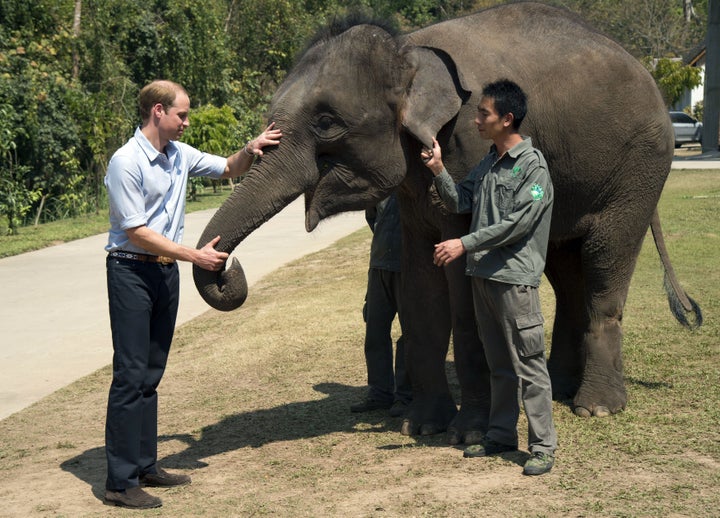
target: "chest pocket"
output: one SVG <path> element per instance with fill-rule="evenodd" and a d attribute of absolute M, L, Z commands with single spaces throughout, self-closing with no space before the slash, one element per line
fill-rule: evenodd
<path fill-rule="evenodd" d="M 495 188 L 494 199 L 495 205 L 501 216 L 509 215 L 513 211 L 515 191 L 516 191 L 522 179 L 519 177 L 514 178 L 509 176 L 498 178 Z"/>

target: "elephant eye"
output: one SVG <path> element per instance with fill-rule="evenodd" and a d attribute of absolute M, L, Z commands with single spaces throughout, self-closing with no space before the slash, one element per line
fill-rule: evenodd
<path fill-rule="evenodd" d="M 327 114 L 321 114 L 315 121 L 313 125 L 313 131 L 319 139 L 326 141 L 330 141 L 338 139 L 347 132 L 347 128 L 344 122 L 340 119 Z"/>

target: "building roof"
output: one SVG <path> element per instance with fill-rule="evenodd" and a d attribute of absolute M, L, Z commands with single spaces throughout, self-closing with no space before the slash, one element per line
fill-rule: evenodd
<path fill-rule="evenodd" d="M 696 46 L 692 49 L 683 57 L 683 61 L 686 65 L 693 66 L 699 66 L 703 65 L 705 60 L 707 47 L 706 41 L 703 41 Z"/>

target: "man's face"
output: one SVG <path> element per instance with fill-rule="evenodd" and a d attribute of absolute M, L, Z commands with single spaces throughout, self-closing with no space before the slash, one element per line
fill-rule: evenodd
<path fill-rule="evenodd" d="M 509 114 L 501 117 L 498 113 L 495 107 L 494 99 L 490 97 L 482 97 L 478 106 L 477 114 L 475 119 L 475 123 L 482 138 L 490 140 L 494 140 L 506 131 L 506 128 L 510 127 L 512 120 Z"/>
<path fill-rule="evenodd" d="M 169 140 L 178 140 L 182 135 L 184 131 L 189 125 L 189 121 L 188 117 L 190 108 L 190 102 L 188 96 L 179 91 L 172 106 L 166 110 L 160 105 L 160 114 L 159 129 L 162 135 Z"/>

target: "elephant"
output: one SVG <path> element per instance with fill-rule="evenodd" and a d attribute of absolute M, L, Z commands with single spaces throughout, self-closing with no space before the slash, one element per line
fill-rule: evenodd
<path fill-rule="evenodd" d="M 672 162 L 674 146 L 671 122 L 659 91 L 647 70 L 620 46 L 563 9 L 529 2 L 501 5 L 402 35 L 370 21 L 332 24 L 311 41 L 274 94 L 267 115 L 284 133 L 280 145 L 266 150 L 206 226 L 198 247 L 219 235 L 218 249 L 230 253 L 246 236 L 302 194 L 305 198 L 305 228 L 310 233 L 321 220 L 345 211 L 364 210 L 394 191 L 398 192 L 403 233 L 403 295 L 406 360 L 414 397 L 400 429 L 406 435 L 446 433 L 450 444 L 473 443 L 486 431 L 489 417 L 489 374 L 472 309 L 472 296 L 462 259 L 442 268 L 432 265 L 433 244 L 468 233 L 469 215 L 450 214 L 441 203 L 419 153 L 437 137 L 446 167 L 457 182 L 489 151 L 473 124 L 483 84 L 502 78 L 513 80 L 526 91 L 530 108 L 521 129 L 545 155 L 554 185 L 555 199 L 545 275 L 555 292 L 556 308 L 548 366 L 556 399 L 567 400 L 578 416 L 608 416 L 624 409 L 627 402 L 622 363 L 622 317 L 630 281 L 645 234 L 652 227 L 670 286 L 668 293 L 678 319 L 690 326 L 701 323 L 700 307 L 680 288 L 665 250 L 656 207 Z M 240 307 L 247 295 L 247 284 L 238 259 L 221 273 L 194 268 L 195 286 L 210 306 L 227 311 Z M 445 367 L 451 339 L 461 396 L 458 404 L 450 392 Z"/>

